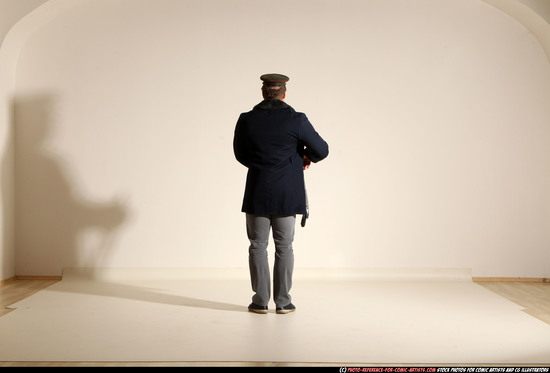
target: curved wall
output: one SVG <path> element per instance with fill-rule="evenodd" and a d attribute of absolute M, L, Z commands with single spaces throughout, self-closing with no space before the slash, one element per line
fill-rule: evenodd
<path fill-rule="evenodd" d="M 15 274 L 15 254 L 16 250 L 14 241 L 15 229 L 15 212 L 14 199 L 15 194 L 14 143 L 14 102 L 15 76 L 20 51 L 26 40 L 44 25 L 68 8 L 77 3 L 71 0 L 4 0 L 0 5 L 0 280 L 13 278 Z"/>
<path fill-rule="evenodd" d="M 14 76 L 18 53 L 22 45 L 21 39 L 17 37 L 19 27 L 15 27 L 11 37 L 7 38 L 8 34 L 20 20 L 47 0 L 2 0 L 0 4 L 0 281 L 11 278 L 15 275 L 14 217 L 14 171 L 12 117 L 12 101 L 14 85 Z"/>
<path fill-rule="evenodd" d="M 297 267 L 380 268 L 472 268 L 474 276 L 549 277 L 549 128 L 550 71 L 544 50 L 532 32 L 499 10 L 479 0 L 434 1 L 282 1 L 285 16 L 273 20 L 270 1 L 176 1 L 94 0 L 67 7 L 26 39 L 18 62 L 14 97 L 17 274 L 58 275 L 64 266 L 139 267 L 246 267 L 247 246 L 241 202 L 245 171 L 234 159 L 230 143 L 236 118 L 259 101 L 259 74 L 279 71 L 291 76 L 287 101 L 298 110 L 305 112 L 331 147 L 331 156 L 306 173 L 312 216 L 306 229 L 298 228 L 295 249 Z"/>

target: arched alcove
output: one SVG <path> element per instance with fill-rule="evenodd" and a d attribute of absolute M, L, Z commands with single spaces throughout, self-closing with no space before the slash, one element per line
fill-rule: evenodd
<path fill-rule="evenodd" d="M 245 267 L 244 219 L 239 211 L 245 171 L 234 161 L 231 149 L 232 130 L 238 114 L 259 102 L 259 74 L 276 71 L 290 75 L 288 103 L 307 114 L 331 147 L 329 158 L 306 173 L 313 217 L 296 238 L 297 267 L 472 268 L 476 276 L 548 277 L 548 164 L 550 75 L 544 49 L 529 29 L 483 1 L 390 1 L 280 2 L 286 13 L 275 26 L 264 18 L 270 3 L 240 1 L 140 2 L 119 0 L 72 3 L 48 1 L 51 11 L 36 15 L 40 31 L 28 35 L 18 60 L 13 104 L 19 107 L 16 122 L 17 210 L 17 273 L 57 275 L 63 266 Z M 98 221 L 63 232 L 62 227 L 35 220 L 37 213 L 58 199 L 65 207 L 48 207 L 53 222 L 57 213 L 85 219 L 93 213 L 74 213 L 74 205 L 113 207 Z M 50 188 L 53 173 L 43 179 L 35 154 L 50 155 L 63 175 L 55 179 L 67 188 Z M 46 125 L 52 130 L 46 144 L 32 142 L 33 127 Z M 45 189 L 51 194 L 37 201 L 30 198 Z M 53 231 L 57 239 L 45 244 Z M 35 114 L 45 109 L 47 117 Z"/>

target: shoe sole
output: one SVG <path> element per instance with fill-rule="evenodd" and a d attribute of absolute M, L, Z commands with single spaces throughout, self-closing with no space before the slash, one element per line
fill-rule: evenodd
<path fill-rule="evenodd" d="M 249 312 L 261 314 L 267 314 L 268 312 L 268 310 L 254 309 L 248 308 Z"/>
<path fill-rule="evenodd" d="M 284 309 L 282 310 L 276 310 L 276 313 L 279 314 L 287 314 L 295 311 L 295 309 L 287 309 L 289 310 Z"/>

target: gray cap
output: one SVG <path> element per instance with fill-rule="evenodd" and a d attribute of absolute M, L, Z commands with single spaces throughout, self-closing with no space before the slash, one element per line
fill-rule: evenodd
<path fill-rule="evenodd" d="M 263 82 L 263 84 L 268 85 L 286 85 L 286 81 L 287 83 L 289 81 L 289 77 L 286 76 L 281 74 L 272 73 L 270 74 L 265 74 L 260 77 L 260 78 Z"/>

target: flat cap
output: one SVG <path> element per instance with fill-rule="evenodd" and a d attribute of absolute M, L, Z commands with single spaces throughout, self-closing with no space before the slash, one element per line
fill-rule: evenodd
<path fill-rule="evenodd" d="M 270 74 L 265 74 L 260 77 L 260 78 L 263 82 L 263 84 L 272 85 L 284 85 L 289 81 L 289 77 L 286 76 L 281 74 L 272 73 Z"/>

